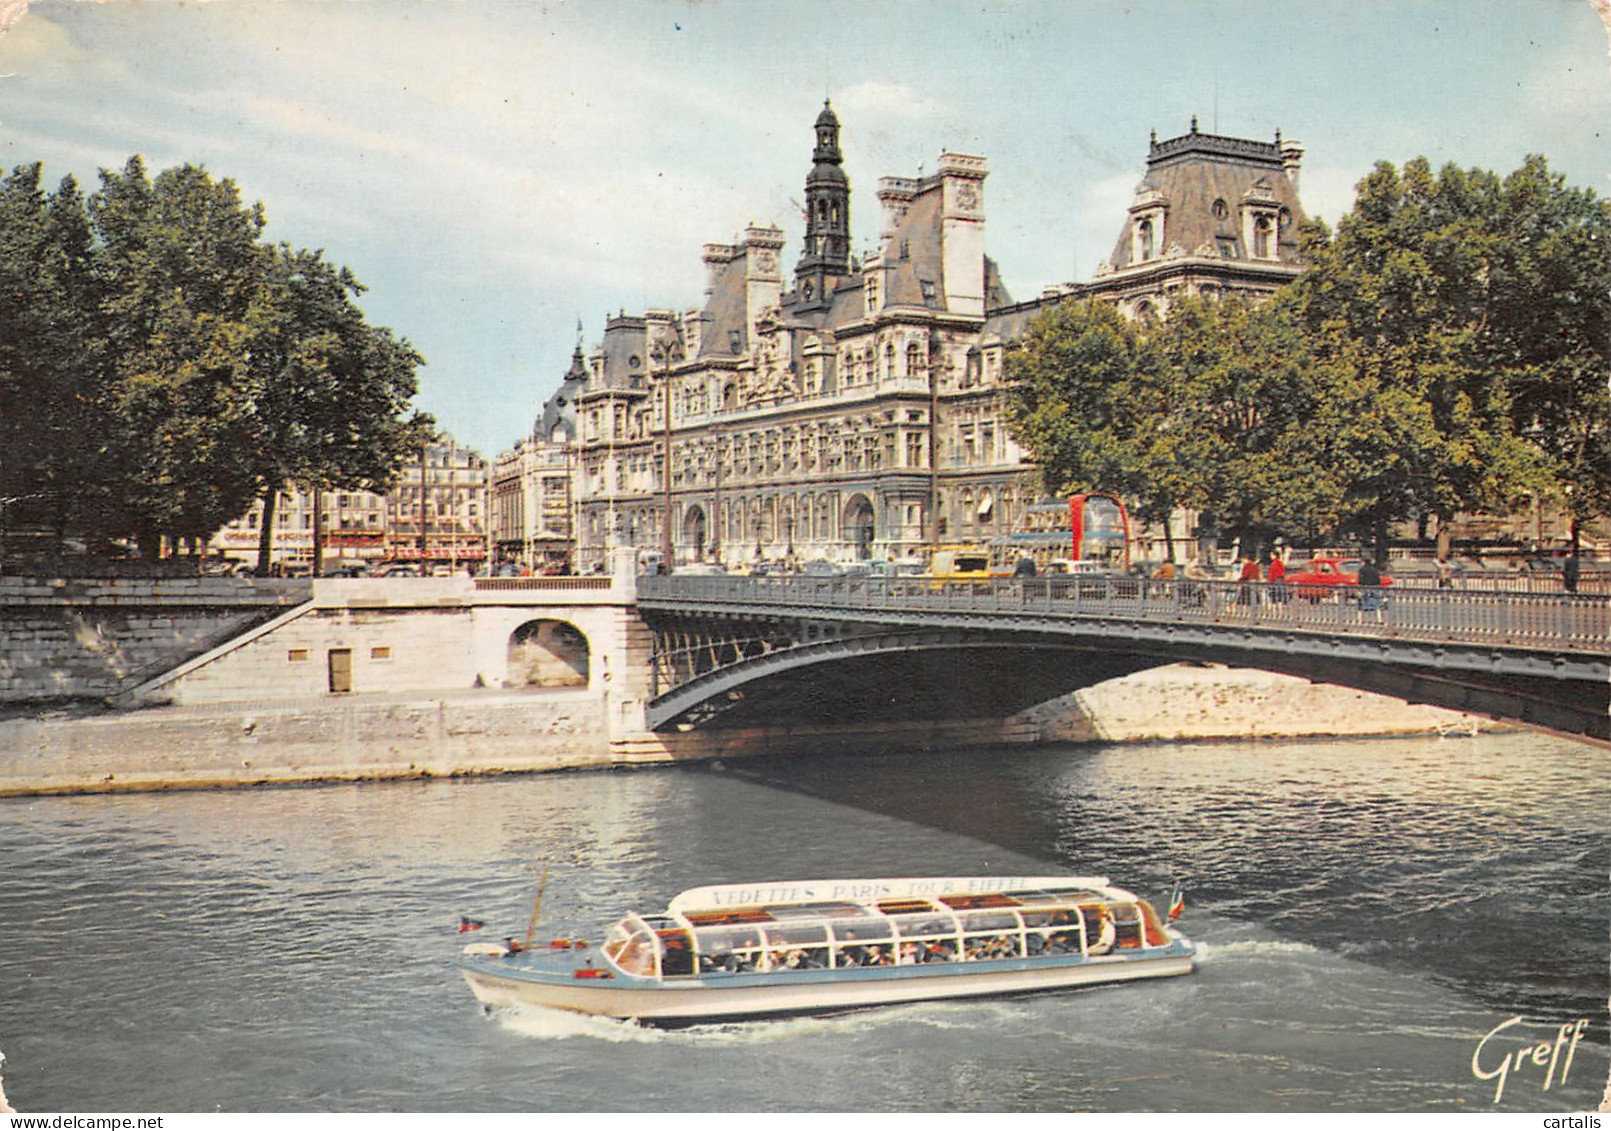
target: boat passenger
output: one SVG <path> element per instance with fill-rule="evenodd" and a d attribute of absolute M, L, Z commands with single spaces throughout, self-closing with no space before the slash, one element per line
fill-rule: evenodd
<path fill-rule="evenodd" d="M 1104 907 L 1098 910 L 1099 922 L 1096 941 L 1089 946 L 1087 953 L 1094 956 L 1107 954 L 1112 950 L 1116 936 L 1116 928 L 1114 920 L 1108 909 Z"/>

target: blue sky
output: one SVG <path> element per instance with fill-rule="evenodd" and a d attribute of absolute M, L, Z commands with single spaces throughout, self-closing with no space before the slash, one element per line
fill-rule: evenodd
<path fill-rule="evenodd" d="M 188 161 L 230 178 L 268 211 L 268 238 L 323 250 L 365 282 L 368 317 L 410 339 L 427 359 L 419 402 L 461 441 L 492 455 L 524 434 L 570 360 L 579 319 L 590 344 L 610 312 L 699 306 L 704 283 L 701 244 L 731 241 L 750 222 L 780 225 L 793 264 L 815 115 L 828 94 L 843 123 L 855 247 L 870 250 L 878 236 L 877 178 L 930 171 L 944 148 L 988 157 L 986 245 L 1016 298 L 1032 297 L 1048 284 L 1087 279 L 1115 242 L 1154 128 L 1163 139 L 1186 131 L 1195 113 L 1204 131 L 1271 140 L 1277 129 L 1307 147 L 1301 191 L 1308 211 L 1335 222 L 1375 160 L 1428 159 L 1506 171 L 1538 151 L 1573 183 L 1611 192 L 1611 73 L 1603 4 L 1590 0 L 887 0 L 589 0 L 579 3 L 527 0 L 191 0 L 0 0 L 0 159 L 6 167 L 43 160 L 49 182 L 71 173 L 92 188 L 98 171 L 141 153 L 153 170 Z"/>

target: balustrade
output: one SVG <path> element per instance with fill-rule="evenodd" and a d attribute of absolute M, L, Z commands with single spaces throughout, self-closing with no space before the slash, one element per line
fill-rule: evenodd
<path fill-rule="evenodd" d="M 921 578 L 783 576 L 775 577 L 655 577 L 639 579 L 639 600 L 695 600 L 729 605 L 900 612 L 954 612 L 1019 617 L 1025 615 L 1236 627 L 1269 632 L 1291 632 L 1455 644 L 1492 644 L 1590 654 L 1611 653 L 1611 596 L 1399 587 L 1382 588 L 1378 608 L 1370 592 L 1352 588 L 1330 591 L 1288 585 L 1180 579 L 1167 581 L 1121 576 L 1057 576 L 972 583 L 943 583 Z"/>

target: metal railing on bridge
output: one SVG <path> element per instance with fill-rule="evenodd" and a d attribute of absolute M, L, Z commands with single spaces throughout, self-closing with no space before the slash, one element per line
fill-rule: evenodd
<path fill-rule="evenodd" d="M 782 576 L 774 577 L 648 576 L 637 579 L 640 605 L 695 606 L 709 610 L 841 611 L 847 614 L 929 612 L 1077 618 L 1240 627 L 1257 630 L 1523 648 L 1593 655 L 1611 653 L 1611 596 L 1489 591 L 1395 586 L 1371 589 L 1178 579 L 1165 581 L 1124 576 L 1055 576 L 967 583 L 945 583 L 923 578 Z"/>

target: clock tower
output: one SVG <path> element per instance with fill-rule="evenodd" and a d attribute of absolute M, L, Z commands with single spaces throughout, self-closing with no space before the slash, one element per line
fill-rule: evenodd
<path fill-rule="evenodd" d="M 833 288 L 833 280 L 849 274 L 849 181 L 843 169 L 843 156 L 839 144 L 840 122 L 826 99 L 816 120 L 813 165 L 805 184 L 805 237 L 795 277 L 799 308 L 826 307 Z"/>

